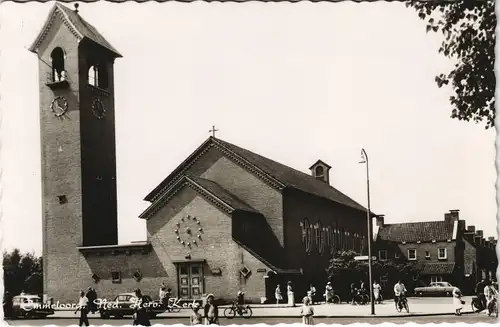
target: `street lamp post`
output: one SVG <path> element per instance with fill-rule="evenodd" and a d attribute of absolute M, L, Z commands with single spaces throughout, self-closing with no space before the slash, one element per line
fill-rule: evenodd
<path fill-rule="evenodd" d="M 371 312 L 372 315 L 375 315 L 375 306 L 373 294 L 372 268 L 372 252 L 371 248 L 372 238 L 372 224 L 370 204 L 370 196 L 369 173 L 369 165 L 368 156 L 365 150 L 362 148 L 361 153 L 362 161 L 359 163 L 365 163 L 366 165 L 367 192 L 368 203 L 367 208 L 368 245 L 368 253 L 369 275 L 369 288 L 370 292 Z"/>

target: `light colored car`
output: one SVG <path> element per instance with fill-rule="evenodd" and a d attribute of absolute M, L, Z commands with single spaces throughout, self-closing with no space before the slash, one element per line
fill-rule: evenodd
<path fill-rule="evenodd" d="M 20 317 L 39 318 L 44 318 L 50 315 L 54 314 L 54 310 L 48 304 L 44 304 L 39 296 L 35 295 L 23 294 L 22 295 L 14 296 L 12 300 L 12 310 L 14 318 Z"/>
<path fill-rule="evenodd" d="M 449 282 L 432 282 L 426 287 L 418 287 L 414 289 L 414 293 L 418 296 L 451 296 L 454 288 Z"/>

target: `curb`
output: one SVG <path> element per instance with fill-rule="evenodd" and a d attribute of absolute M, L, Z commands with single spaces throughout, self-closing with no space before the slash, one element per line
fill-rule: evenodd
<path fill-rule="evenodd" d="M 323 315 L 315 315 L 314 318 L 324 319 L 325 318 L 352 318 L 363 319 L 374 318 L 378 319 L 389 318 L 419 317 L 443 316 L 453 315 L 452 311 L 445 313 L 405 313 L 390 315 Z M 301 318 L 299 316 L 281 315 L 267 315 L 265 316 L 253 316 L 247 320 L 251 320 L 253 318 L 257 318 L 261 319 L 268 318 L 274 319 L 283 318 L 291 318 L 296 317 L 297 319 Z M 186 319 L 190 316 L 158 316 L 150 320 L 152 321 L 160 320 L 177 319 Z M 80 316 L 68 317 L 53 317 L 49 316 L 45 319 L 51 320 L 58 319 L 78 319 Z M 241 317 L 237 317 L 229 319 L 224 317 L 220 317 L 220 318 L 229 320 L 234 319 L 245 319 Z M 474 314 L 474 312 L 464 312 L 461 314 L 465 315 Z M 100 317 L 89 317 L 89 320 L 96 319 L 101 319 Z M 104 320 L 118 320 L 116 319 L 102 319 Z M 122 320 L 130 320 L 128 319 L 119 319 Z M 22 319 L 15 319 L 18 320 L 24 320 Z"/>

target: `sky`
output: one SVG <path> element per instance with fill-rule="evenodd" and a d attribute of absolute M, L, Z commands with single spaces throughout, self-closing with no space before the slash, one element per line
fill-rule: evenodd
<path fill-rule="evenodd" d="M 142 199 L 208 137 L 212 124 L 218 128 L 217 137 L 305 172 L 319 158 L 331 166 L 330 183 L 364 206 L 367 202 L 365 165 L 359 164 L 361 148 L 369 155 L 371 205 L 373 212 L 386 215 L 386 223 L 442 220 L 449 209 L 459 209 L 461 218 L 490 236 L 496 236 L 495 165 L 495 130 L 484 130 L 483 125 L 450 119 L 449 89 L 439 89 L 434 82 L 434 76 L 450 69 L 454 63 L 437 53 L 442 35 L 426 33 L 425 22 L 401 3 L 242 3 L 100 3 L 80 3 L 80 15 L 97 28 L 123 56 L 115 63 L 115 82 L 119 244 L 146 239 L 145 221 L 137 217 L 149 204 Z M 21 4 L 5 3 L 0 6 L 1 74 L 0 78 L 2 197 L 2 248 L 16 248 L 41 254 L 42 238 L 39 109 L 37 56 L 27 50 L 39 32 L 52 6 L 53 2 Z"/>

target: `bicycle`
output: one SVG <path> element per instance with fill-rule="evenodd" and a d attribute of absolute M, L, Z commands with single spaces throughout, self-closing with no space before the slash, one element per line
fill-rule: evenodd
<path fill-rule="evenodd" d="M 233 302 L 231 306 L 232 307 L 225 308 L 224 312 L 224 316 L 228 319 L 233 319 L 236 315 L 236 313 L 246 319 L 249 319 L 252 315 L 253 314 L 252 310 L 249 305 L 240 306 L 235 302 Z"/>
<path fill-rule="evenodd" d="M 338 304 L 342 301 L 341 300 L 339 296 L 335 294 L 329 295 L 329 300 L 326 300 L 326 294 L 323 295 L 323 297 L 325 298 L 325 302 L 328 304 L 329 303 Z"/>
<path fill-rule="evenodd" d="M 397 310 L 398 312 L 402 312 L 403 308 L 405 309 L 408 314 L 409 312 L 409 306 L 408 301 L 406 297 L 407 296 L 400 296 L 400 297 L 397 303 Z"/>

